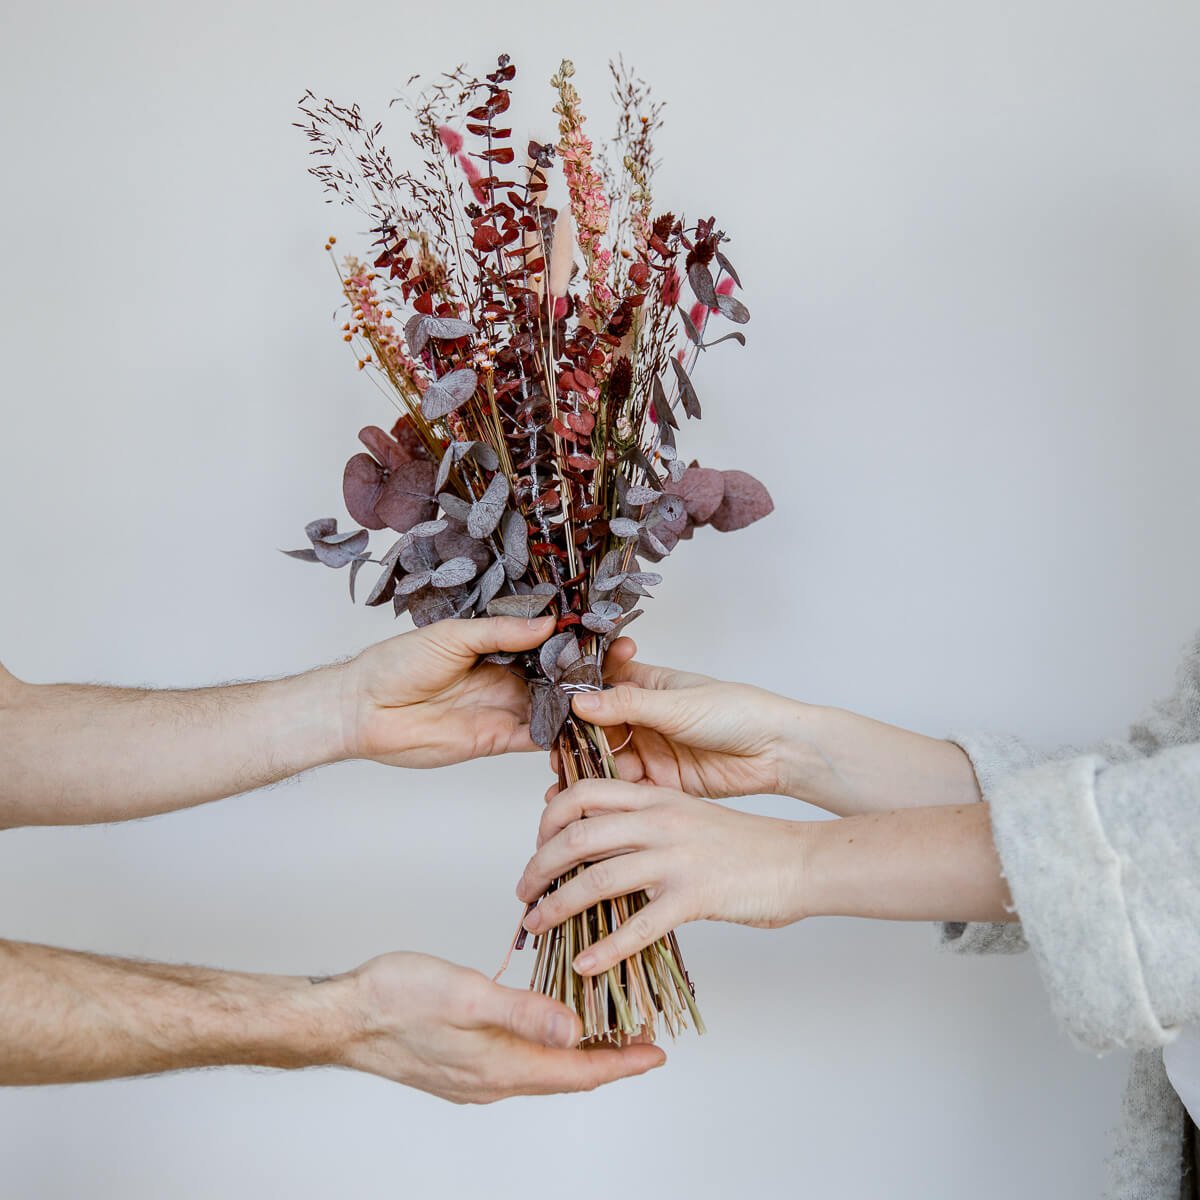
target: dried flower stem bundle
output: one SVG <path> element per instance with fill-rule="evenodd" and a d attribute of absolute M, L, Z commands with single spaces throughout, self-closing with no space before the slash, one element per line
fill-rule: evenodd
<path fill-rule="evenodd" d="M 523 676 L 531 692 L 531 736 L 558 751 L 560 782 L 616 776 L 614 758 L 603 731 L 571 715 L 571 694 L 604 687 L 604 655 L 662 577 L 641 563 L 659 561 L 700 525 L 738 530 L 772 511 L 764 486 L 744 472 L 685 466 L 675 447 L 680 415 L 701 417 L 690 369 L 709 345 L 744 337 L 739 330 L 705 341 L 710 316 L 744 325 L 750 314 L 733 292 L 740 284 L 713 218 L 690 225 L 670 213 L 652 216 L 653 139 L 662 112 L 643 83 L 615 66 L 618 125 L 615 168 L 593 145 L 566 60 L 553 78 L 560 140 L 547 146 L 531 140 L 519 157 L 505 122 L 515 66 L 505 57 L 481 80 L 459 68 L 428 86 L 411 106 L 421 169 L 400 171 L 361 110 L 305 94 L 300 106 L 326 198 L 356 207 L 371 223 L 370 265 L 352 255 L 336 262 L 348 313 L 342 337 L 401 414 L 389 431 L 370 425 L 358 434 L 367 451 L 350 457 L 343 476 L 343 500 L 360 528 L 339 532 L 333 517 L 308 524 L 309 547 L 289 554 L 349 571 L 352 599 L 359 570 L 369 561 L 381 568 L 364 602 L 409 613 L 417 624 L 482 615 L 557 616 L 556 632 L 536 653 L 490 656 Z M 689 1022 L 703 1028 L 674 934 L 595 979 L 578 976 L 570 965 L 579 952 L 633 918 L 648 899 L 641 892 L 597 905 L 535 940 L 534 988 L 563 1000 L 581 1015 L 587 1042 L 655 1036 L 659 1016 L 673 1035 Z M 560 163 L 568 201 L 560 212 L 546 202 L 552 175 Z M 400 536 L 378 559 L 369 554 L 370 532 L 388 528 Z M 689 313 L 678 304 L 684 278 L 696 299 Z"/>

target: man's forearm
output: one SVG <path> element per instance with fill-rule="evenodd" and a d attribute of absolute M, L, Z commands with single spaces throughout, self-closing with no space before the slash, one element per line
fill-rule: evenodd
<path fill-rule="evenodd" d="M 334 1063 L 343 1035 L 338 979 L 316 987 L 308 980 L 113 959 L 37 945 L 0 941 L 0 1085 L 52 1084 L 103 1079 L 217 1065 L 251 1065 L 292 1068 Z"/>
<path fill-rule="evenodd" d="M 147 691 L 90 686 L 22 684 L 0 669 L 0 826 L 79 824 L 123 820 L 169 811 L 257 788 L 341 756 L 344 737 L 339 668 L 333 667 L 282 680 L 184 691 Z"/>
<path fill-rule="evenodd" d="M 804 860 L 800 874 L 801 908 L 804 916 L 836 915 L 903 920 L 1006 922 L 1017 919 L 993 842 L 988 804 L 981 803 L 958 807 L 918 808 L 809 823 L 802 843 Z"/>

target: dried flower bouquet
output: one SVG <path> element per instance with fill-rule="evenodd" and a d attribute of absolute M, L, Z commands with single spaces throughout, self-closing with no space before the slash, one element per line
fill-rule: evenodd
<path fill-rule="evenodd" d="M 291 555 L 349 571 L 351 596 L 364 563 L 380 567 L 364 603 L 410 613 L 416 624 L 482 615 L 557 616 L 557 630 L 536 653 L 492 657 L 522 674 L 531 692 L 531 736 L 545 748 L 557 747 L 561 783 L 617 774 L 605 733 L 571 714 L 571 693 L 604 687 L 604 654 L 661 578 L 642 564 L 660 560 L 699 526 L 738 530 L 772 511 L 767 489 L 749 474 L 684 464 L 675 445 L 680 418 L 702 415 L 690 372 L 701 352 L 721 341 L 746 341 L 738 328 L 708 340 L 713 318 L 741 326 L 750 319 L 716 222 L 652 213 L 651 183 L 661 107 L 621 65 L 613 68 L 619 123 L 610 156 L 598 153 L 587 135 L 569 61 L 552 78 L 559 141 L 516 150 L 505 120 L 515 66 L 503 55 L 481 80 L 460 69 L 442 76 L 409 103 L 421 167 L 401 171 L 359 109 L 304 95 L 302 122 L 327 199 L 353 206 L 369 220 L 372 241 L 366 259 L 334 257 L 347 310 L 342 336 L 401 414 L 389 431 L 371 425 L 358 434 L 366 450 L 347 461 L 342 485 L 346 509 L 359 527 L 340 532 L 333 517 L 308 524 L 310 546 Z M 581 978 L 570 966 L 576 954 L 634 916 L 647 900 L 641 892 L 597 905 L 536 940 L 532 987 L 561 999 L 581 1016 L 586 1042 L 655 1036 L 659 1016 L 671 1033 L 702 1022 L 674 934 L 596 978 Z M 400 536 L 379 558 L 369 556 L 369 533 L 387 528 Z M 558 211 L 547 202 L 555 171 L 564 176 L 566 201 Z M 696 299 L 689 311 L 679 304 L 684 279 Z"/>

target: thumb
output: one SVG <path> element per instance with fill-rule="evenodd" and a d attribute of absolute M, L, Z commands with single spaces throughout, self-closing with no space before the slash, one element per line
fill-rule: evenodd
<path fill-rule="evenodd" d="M 574 708 L 579 716 L 601 726 L 624 724 L 652 729 L 668 735 L 677 731 L 681 725 L 682 701 L 675 692 L 640 688 L 627 683 L 622 683 L 604 691 L 579 693 L 574 698 Z"/>
<path fill-rule="evenodd" d="M 437 638 L 447 649 L 463 655 L 484 655 L 503 651 L 510 652 L 528 650 L 540 645 L 553 631 L 556 618 L 551 615 L 534 619 L 515 617 L 498 617 L 448 620 L 438 623 Z"/>
<path fill-rule="evenodd" d="M 579 1018 L 563 1004 L 543 994 L 507 988 L 496 985 L 494 1023 L 526 1041 L 564 1049 L 576 1047 L 582 1035 L 582 1026 Z"/>

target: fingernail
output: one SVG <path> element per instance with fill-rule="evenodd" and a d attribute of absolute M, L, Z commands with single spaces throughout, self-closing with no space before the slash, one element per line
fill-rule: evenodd
<path fill-rule="evenodd" d="M 577 956 L 574 961 L 573 966 L 577 973 L 583 973 L 595 966 L 597 960 L 595 954 L 588 952 L 584 952 Z"/>
<path fill-rule="evenodd" d="M 595 693 L 579 693 L 575 698 L 576 708 L 586 711 L 597 711 L 601 703 L 600 696 Z"/>
<path fill-rule="evenodd" d="M 550 1038 L 553 1044 L 567 1048 L 571 1047 L 575 1041 L 573 1025 L 570 1019 L 562 1014 L 556 1014 L 550 1021 Z"/>
<path fill-rule="evenodd" d="M 524 928 L 531 933 L 536 932 L 542 923 L 542 918 L 539 910 L 535 908 L 526 916 L 523 922 Z"/>

